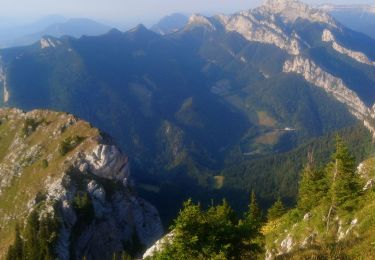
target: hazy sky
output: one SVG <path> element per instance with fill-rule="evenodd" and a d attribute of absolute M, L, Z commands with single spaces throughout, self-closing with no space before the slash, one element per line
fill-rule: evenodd
<path fill-rule="evenodd" d="M 193 13 L 191 12 L 210 13 L 222 12 L 231 13 L 240 10 L 254 7 L 262 3 L 262 0 L 0 0 L 0 17 L 30 17 L 34 18 L 54 14 L 58 14 L 70 17 L 89 17 L 103 20 L 114 21 L 125 21 L 148 22 L 170 13 L 177 12 Z M 339 4 L 362 3 L 371 4 L 375 4 L 375 0 L 305 0 L 305 2 L 312 4 L 319 4 L 329 2 Z"/>

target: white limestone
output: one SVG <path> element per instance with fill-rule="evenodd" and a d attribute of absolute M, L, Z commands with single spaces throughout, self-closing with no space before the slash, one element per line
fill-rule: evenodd
<path fill-rule="evenodd" d="M 372 66 L 375 66 L 375 62 L 370 60 L 367 55 L 363 53 L 358 51 L 354 51 L 344 47 L 337 42 L 332 32 L 327 29 L 326 28 L 323 32 L 322 37 L 322 41 L 332 43 L 332 48 L 338 52 L 347 56 L 357 61 L 358 62 Z"/>
<path fill-rule="evenodd" d="M 123 180 L 129 177 L 129 172 L 128 157 L 121 154 L 118 148 L 114 146 L 108 145 L 99 144 L 91 153 L 85 154 L 85 159 L 80 164 L 80 165 L 88 163 L 88 169 L 96 175 L 101 177 L 106 178 L 117 180 Z"/>
<path fill-rule="evenodd" d="M 188 23 L 188 27 L 193 27 L 197 25 L 200 26 L 204 26 L 210 30 L 214 31 L 215 30 L 216 30 L 215 26 L 209 21 L 209 19 L 201 15 L 197 14 L 192 14 L 194 15 L 190 16 Z"/>
<path fill-rule="evenodd" d="M 40 45 L 42 49 L 49 48 L 55 48 L 59 45 L 61 45 L 61 42 L 58 40 L 53 40 L 49 38 L 42 38 L 40 41 Z"/>
<path fill-rule="evenodd" d="M 280 254 L 283 254 L 291 252 L 293 248 L 295 243 L 293 238 L 289 233 L 286 238 L 281 242 L 280 247 Z"/>
<path fill-rule="evenodd" d="M 323 70 L 312 61 L 308 59 L 301 56 L 297 56 L 285 62 L 283 69 L 284 73 L 296 73 L 303 76 L 306 81 L 319 87 L 323 89 L 328 93 L 332 94 L 337 100 L 343 103 L 349 107 L 350 112 L 360 120 L 364 120 L 369 114 L 369 110 L 366 106 L 361 100 L 356 93 L 348 88 L 341 79 L 334 76 L 328 73 Z"/>
<path fill-rule="evenodd" d="M 264 5 L 260 8 L 268 12 L 277 14 L 281 16 L 285 22 L 293 23 L 299 18 L 311 21 L 312 22 L 324 23 L 336 28 L 337 26 L 335 22 L 330 15 L 319 9 L 315 9 L 300 1 L 296 0 L 267 0 Z"/>
<path fill-rule="evenodd" d="M 289 54 L 293 55 L 297 55 L 300 53 L 301 49 L 300 43 L 298 39 L 294 37 L 291 37 L 284 32 L 276 23 L 262 19 L 258 19 L 252 14 L 252 10 L 248 12 L 244 12 L 225 18 L 221 18 L 220 20 L 223 24 L 224 28 L 228 31 L 236 32 L 240 34 L 249 41 L 259 42 L 269 44 L 275 45 L 281 49 L 286 50 Z"/>
<path fill-rule="evenodd" d="M 174 235 L 173 231 L 169 233 L 162 238 L 157 241 L 149 248 L 146 251 L 143 255 L 142 259 L 146 259 L 145 258 L 154 256 L 155 253 L 160 251 L 163 250 L 164 247 L 168 245 L 168 243 L 171 243 L 173 239 Z"/>

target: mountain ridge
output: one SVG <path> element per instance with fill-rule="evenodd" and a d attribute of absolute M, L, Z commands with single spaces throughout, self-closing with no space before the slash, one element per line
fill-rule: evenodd
<path fill-rule="evenodd" d="M 2 105 L 20 107 L 26 110 L 42 107 L 71 112 L 89 121 L 114 137 L 124 151 L 132 156 L 145 187 L 156 186 L 161 193 L 183 180 L 191 183 L 190 194 L 205 189 L 215 193 L 218 186 L 223 191 L 238 187 L 233 179 L 223 178 L 222 173 L 230 169 L 246 172 L 248 180 L 262 182 L 273 177 L 264 175 L 263 181 L 258 180 L 257 172 L 261 170 L 261 165 L 252 160 L 273 155 L 280 159 L 286 153 L 318 137 L 325 136 L 355 125 L 358 120 L 373 132 L 373 106 L 375 102 L 374 67 L 362 58 L 366 56 L 370 62 L 374 60 L 374 51 L 369 47 L 374 41 L 362 34 L 354 32 L 324 16 L 316 19 L 318 11 L 297 2 L 298 18 L 291 16 L 286 20 L 277 13 L 270 13 L 268 7 L 262 7 L 225 16 L 206 17 L 199 15 L 192 16 L 191 23 L 175 33 L 161 35 L 141 27 L 125 32 L 113 31 L 102 36 L 54 39 L 49 37 L 45 48 L 39 43 L 27 47 L 2 50 L 1 71 Z M 243 171 L 237 166 L 240 162 L 253 171 Z M 284 175 L 298 174 L 281 167 Z M 248 192 L 250 184 L 239 192 Z M 286 190 L 281 184 L 274 189 Z M 233 172 L 233 176 L 241 176 L 240 172 Z"/>
<path fill-rule="evenodd" d="M 137 195 L 130 174 L 128 158 L 115 146 L 109 138 L 93 128 L 87 123 L 71 115 L 43 110 L 36 110 L 26 113 L 16 109 L 0 109 L 1 122 L 0 129 L 2 144 L 0 156 L 1 181 L 0 188 L 0 208 L 1 242 L 0 254 L 3 258 L 13 238 L 13 229 L 17 222 L 22 229 L 28 217 L 36 212 L 40 219 L 53 218 L 59 223 L 56 231 L 57 238 L 53 245 L 53 255 L 62 259 L 88 257 L 111 258 L 113 254 L 125 251 L 130 254 L 133 243 L 150 244 L 162 234 L 162 228 L 157 210 L 150 204 Z M 133 248 L 136 255 L 142 249 Z M 77 200 L 85 203 L 78 207 Z M 85 214 L 80 207 L 86 207 Z M 47 241 L 38 241 L 42 244 Z M 108 238 L 108 242 L 102 242 Z M 128 243 L 128 247 L 123 246 Z"/>

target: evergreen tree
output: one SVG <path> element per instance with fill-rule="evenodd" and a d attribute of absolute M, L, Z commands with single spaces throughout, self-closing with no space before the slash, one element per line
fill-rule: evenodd
<path fill-rule="evenodd" d="M 39 218 L 38 214 L 36 210 L 33 210 L 30 214 L 27 220 L 27 222 L 24 233 L 25 243 L 25 253 L 26 259 L 40 259 L 40 255 L 39 254 L 40 252 L 38 244 L 40 241 L 38 240 L 39 222 Z"/>
<path fill-rule="evenodd" d="M 330 187 L 330 194 L 331 202 L 327 217 L 326 229 L 328 233 L 330 225 L 330 220 L 332 219 L 332 215 L 338 210 L 352 211 L 355 208 L 357 200 L 361 193 L 362 187 L 360 178 L 356 172 L 356 165 L 355 158 L 350 153 L 347 147 L 338 135 L 336 138 L 336 150 L 333 156 L 332 161 L 327 167 L 327 178 L 329 179 Z"/>
<path fill-rule="evenodd" d="M 261 212 L 258 205 L 255 193 L 253 192 L 252 192 L 250 197 L 250 201 L 249 205 L 248 210 L 245 215 L 245 220 L 252 228 L 256 230 L 260 228 L 262 223 L 261 218 L 262 220 Z"/>
<path fill-rule="evenodd" d="M 157 253 L 153 259 L 225 259 L 239 259 L 243 258 L 250 259 L 255 259 L 260 250 L 259 243 L 261 236 L 259 229 L 260 225 L 253 220 L 258 220 L 257 214 L 258 210 L 254 196 L 248 212 L 243 220 L 238 219 L 235 213 L 225 199 L 222 204 L 216 206 L 212 206 L 206 211 L 202 210 L 199 204 L 193 204 L 190 200 L 184 203 L 184 206 L 172 227 L 173 231 L 173 238 L 164 245 L 162 251 Z"/>
<path fill-rule="evenodd" d="M 350 153 L 347 147 L 341 138 L 337 136 L 336 141 L 336 151 L 333 156 L 333 161 L 329 167 L 331 182 L 331 194 L 332 204 L 337 207 L 344 210 L 349 210 L 353 209 L 356 200 L 359 196 L 361 192 L 362 188 L 361 182 L 360 178 L 356 172 L 356 164 L 355 159 Z"/>
<path fill-rule="evenodd" d="M 326 179 L 323 171 L 315 169 L 310 163 L 304 169 L 302 173 L 301 180 L 299 184 L 299 188 L 297 204 L 299 209 L 303 212 L 307 212 L 309 211 L 320 203 L 321 199 L 325 197 L 327 193 L 328 189 Z"/>
<path fill-rule="evenodd" d="M 15 237 L 14 244 L 10 246 L 9 250 L 8 250 L 6 258 L 8 260 L 22 260 L 23 258 L 23 251 L 24 243 L 21 237 L 20 229 L 18 223 L 15 228 Z"/>
<path fill-rule="evenodd" d="M 268 221 L 271 221 L 276 219 L 282 216 L 286 211 L 286 209 L 280 197 L 279 196 L 277 200 L 268 211 L 267 216 Z"/>
<path fill-rule="evenodd" d="M 14 259 L 51 260 L 56 258 L 54 250 L 54 246 L 57 242 L 58 236 L 59 223 L 57 219 L 49 215 L 40 217 L 39 212 L 39 208 L 37 208 L 31 212 L 27 219 L 26 225 L 22 233 L 24 238 L 21 238 L 21 232 L 18 226 L 16 226 L 15 233 L 16 234 L 14 243 L 9 247 L 7 255 L 7 259 Z"/>

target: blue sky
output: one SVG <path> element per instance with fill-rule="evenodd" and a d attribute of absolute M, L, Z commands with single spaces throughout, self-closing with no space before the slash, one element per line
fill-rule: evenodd
<path fill-rule="evenodd" d="M 147 23 L 167 14 L 178 12 L 193 13 L 195 12 L 208 14 L 220 12 L 231 13 L 239 10 L 251 8 L 261 4 L 263 0 L 0 0 L 0 17 L 12 17 L 35 18 L 53 14 L 63 15 L 69 17 L 88 17 L 98 19 L 103 21 L 132 22 L 142 22 Z M 310 4 L 319 4 L 328 2 L 338 4 L 358 4 L 362 3 L 367 4 L 375 4 L 375 0 L 304 0 Z"/>

